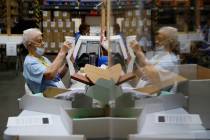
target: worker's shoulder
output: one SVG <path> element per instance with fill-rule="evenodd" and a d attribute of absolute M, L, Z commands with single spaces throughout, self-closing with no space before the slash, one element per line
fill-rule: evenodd
<path fill-rule="evenodd" d="M 25 65 L 37 63 L 39 63 L 37 58 L 36 58 L 32 56 L 28 55 L 25 57 L 24 64 Z"/>

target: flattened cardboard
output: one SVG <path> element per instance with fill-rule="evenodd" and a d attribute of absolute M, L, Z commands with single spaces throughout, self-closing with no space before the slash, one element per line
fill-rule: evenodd
<path fill-rule="evenodd" d="M 115 81 L 116 84 L 118 81 L 119 81 L 122 70 L 122 68 L 120 64 L 117 64 L 113 66 L 109 68 L 108 67 L 110 78 L 111 76 L 111 79 Z"/>
<path fill-rule="evenodd" d="M 134 78 L 137 77 L 132 73 L 128 73 L 122 76 L 120 76 L 119 81 L 115 84 L 118 85 L 119 85 Z"/>
<path fill-rule="evenodd" d="M 70 77 L 75 80 L 83 83 L 89 85 L 93 85 L 93 83 L 86 77 L 82 75 L 76 73 Z"/>
<path fill-rule="evenodd" d="M 69 90 L 61 88 L 54 87 L 50 87 L 46 89 L 43 94 L 45 98 L 46 97 L 50 98 L 62 93 L 67 92 L 65 91 L 69 91 Z"/>
<path fill-rule="evenodd" d="M 84 70 L 87 75 L 88 79 L 95 84 L 97 80 L 103 78 L 101 79 L 112 80 L 110 79 L 114 80 L 115 83 L 117 83 L 119 79 L 121 74 L 122 68 L 120 64 L 115 65 L 109 68 L 104 70 L 105 69 L 101 69 L 96 67 L 92 65 L 86 64 Z"/>
<path fill-rule="evenodd" d="M 166 88 L 173 85 L 174 83 L 175 82 L 180 83 L 186 81 L 187 81 L 187 79 L 179 75 L 175 75 L 177 76 L 173 78 L 168 80 L 162 81 L 160 81 L 158 85 L 150 85 L 140 88 L 134 89 L 141 92 L 148 93 L 150 95 L 155 93 L 159 93 L 161 89 Z"/>
<path fill-rule="evenodd" d="M 110 80 L 109 72 L 107 70 L 103 70 L 92 65 L 86 64 L 84 70 L 84 71 L 87 75 L 88 79 L 95 84 L 97 80 L 102 78 L 103 79 Z"/>

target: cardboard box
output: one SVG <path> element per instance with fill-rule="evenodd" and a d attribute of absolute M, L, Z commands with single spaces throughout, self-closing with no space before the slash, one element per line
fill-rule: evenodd
<path fill-rule="evenodd" d="M 49 29 L 51 28 L 50 23 L 50 21 L 43 21 L 42 24 L 43 28 L 43 32 L 45 32 Z"/>
<path fill-rule="evenodd" d="M 55 20 L 60 19 L 62 19 L 62 12 L 60 11 L 54 11 L 54 14 L 53 12 Z"/>
<path fill-rule="evenodd" d="M 180 65 L 178 66 L 180 74 L 181 75 L 184 77 L 185 77 L 190 80 L 199 80 L 206 79 L 210 79 L 210 69 L 200 66 L 196 64 L 182 64 L 184 65 Z"/>
<path fill-rule="evenodd" d="M 58 27 L 58 31 L 61 32 L 62 32 L 62 30 L 64 27 L 64 23 L 60 18 L 57 23 Z"/>
<path fill-rule="evenodd" d="M 186 78 L 190 81 L 197 80 L 209 80 L 210 78 L 210 69 L 200 66 L 196 64 L 186 64 L 178 66 L 179 68 L 180 75 Z M 179 85 L 178 86 L 178 92 L 184 93 L 185 95 L 189 95 L 189 82 L 185 82 Z"/>
<path fill-rule="evenodd" d="M 66 20 L 65 22 L 65 26 L 66 30 L 70 30 L 71 26 L 71 24 L 70 20 Z"/>
<path fill-rule="evenodd" d="M 55 21 L 51 21 L 50 24 L 51 33 L 52 31 L 53 33 L 56 27 L 56 22 Z"/>
<path fill-rule="evenodd" d="M 49 11 L 44 11 L 42 12 L 43 18 L 43 20 L 46 21 L 50 21 L 51 17 L 51 12 Z"/>
<path fill-rule="evenodd" d="M 72 21 L 71 23 L 71 27 L 70 30 L 71 36 L 73 36 L 75 32 L 75 22 Z"/>
<path fill-rule="evenodd" d="M 132 28 L 136 28 L 137 26 L 137 21 L 139 21 L 135 18 L 134 17 L 131 21 L 131 26 Z"/>
<path fill-rule="evenodd" d="M 141 11 L 139 10 L 134 10 L 134 17 L 140 17 L 141 15 Z"/>
<path fill-rule="evenodd" d="M 181 69 L 179 74 L 172 73 L 174 72 L 166 71 L 156 72 L 154 67 L 150 66 L 148 66 L 143 68 L 146 70 L 144 70 L 147 75 L 149 75 L 149 79 L 151 79 L 152 84 L 147 85 L 143 87 L 136 87 L 138 83 L 142 76 L 141 73 L 137 67 L 134 67 L 133 73 L 134 72 L 138 78 L 134 79 L 135 80 L 131 82 L 132 86 L 137 88 L 136 90 L 140 92 L 151 94 L 158 93 L 163 89 L 166 89 L 173 86 L 176 82 L 178 85 L 184 83 L 188 81 L 188 79 L 184 77 L 181 71 Z M 163 78 L 164 74 L 165 76 L 166 75 L 164 80 Z M 179 70 L 181 68 L 178 66 Z M 149 72 L 148 70 L 149 68 Z"/>
<path fill-rule="evenodd" d="M 64 21 L 70 19 L 71 15 L 70 17 L 70 12 L 68 12 L 64 11 L 63 13 L 62 11 L 62 20 Z"/>
<path fill-rule="evenodd" d="M 126 13 L 126 17 L 132 17 L 133 15 L 133 11 L 127 11 Z"/>

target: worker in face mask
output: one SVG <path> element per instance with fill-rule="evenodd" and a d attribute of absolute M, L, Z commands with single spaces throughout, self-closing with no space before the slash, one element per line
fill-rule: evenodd
<path fill-rule="evenodd" d="M 166 74 L 172 72 L 178 73 L 177 64 L 179 64 L 178 50 L 179 50 L 178 42 L 177 38 L 178 34 L 177 29 L 173 27 L 161 27 L 156 34 L 155 39 L 155 43 L 156 47 L 154 55 L 151 59 L 147 59 L 142 51 L 140 46 L 139 45 L 136 41 L 132 42 L 131 46 L 130 46 L 133 50 L 136 56 L 137 60 L 137 64 L 142 74 L 142 80 L 147 82 L 140 82 L 138 86 L 142 87 L 143 86 L 147 85 L 148 83 L 159 84 L 161 80 L 162 81 L 172 78 L 174 76 L 168 75 Z"/>
<path fill-rule="evenodd" d="M 24 60 L 23 75 L 25 79 L 26 83 L 32 92 L 34 94 L 43 92 L 43 91 L 49 87 L 54 87 L 65 88 L 64 84 L 62 83 L 61 79 L 65 74 L 67 71 L 67 65 L 62 62 L 66 59 L 65 58 L 66 54 L 71 46 L 72 45 L 68 42 L 64 42 L 64 44 L 61 48 L 58 54 L 52 63 L 48 58 L 47 58 L 43 56 L 45 52 L 46 44 L 43 40 L 41 30 L 35 28 L 31 28 L 26 30 L 23 32 L 23 43 L 25 47 L 28 51 L 29 53 Z"/>

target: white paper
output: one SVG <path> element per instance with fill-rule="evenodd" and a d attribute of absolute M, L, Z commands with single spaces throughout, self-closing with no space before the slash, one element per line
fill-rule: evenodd
<path fill-rule="evenodd" d="M 67 36 L 65 36 L 65 41 L 67 41 L 72 44 L 75 44 L 75 37 Z"/>
<path fill-rule="evenodd" d="M 15 43 L 7 43 L 6 46 L 6 56 L 17 56 L 17 44 Z"/>
<path fill-rule="evenodd" d="M 56 96 L 55 95 L 56 98 L 70 100 L 74 98 L 75 94 L 84 94 L 85 93 L 85 89 L 77 89 L 69 91 L 63 93 Z"/>
<path fill-rule="evenodd" d="M 129 93 L 130 94 L 131 93 L 136 95 L 136 97 L 149 96 L 153 96 L 155 95 L 150 95 L 146 93 L 137 91 L 138 90 L 134 90 L 136 89 L 132 87 L 122 87 L 123 93 Z"/>
<path fill-rule="evenodd" d="M 42 115 L 38 116 L 28 116 L 10 117 L 8 118 L 7 127 L 22 126 L 37 126 L 48 125 L 52 125 L 53 123 L 52 117 L 49 115 Z"/>

